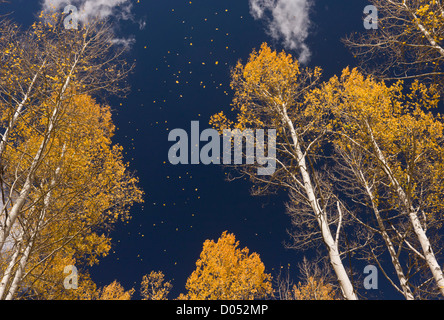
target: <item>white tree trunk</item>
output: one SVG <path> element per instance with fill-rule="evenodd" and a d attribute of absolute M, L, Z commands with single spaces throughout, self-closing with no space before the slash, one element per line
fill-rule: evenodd
<path fill-rule="evenodd" d="M 1 251 L 13 225 L 22 209 L 31 190 L 34 179 L 35 172 L 40 164 L 43 157 L 46 146 L 49 142 L 53 133 L 56 119 L 62 106 L 64 96 L 71 80 L 72 75 L 77 65 L 81 55 L 74 61 L 62 87 L 60 93 L 58 102 L 54 109 L 48 125 L 48 128 L 42 141 L 38 151 L 34 158 L 27 175 L 25 183 L 20 192 L 19 195 L 10 211 L 5 223 L 4 227 L 0 229 L 0 251 Z M 87 45 L 82 48 L 81 52 L 82 54 Z"/>
<path fill-rule="evenodd" d="M 2 158 L 4 150 L 5 150 L 10 133 L 10 132 L 15 125 L 18 119 L 22 112 L 24 107 L 28 101 L 29 97 L 31 94 L 34 87 L 36 81 L 39 75 L 46 64 L 45 60 L 40 67 L 39 71 L 35 74 L 29 86 L 27 91 L 22 100 L 17 106 L 13 115 L 9 122 L 8 126 L 2 136 L 2 138 L 0 142 L 0 159 Z"/>
<path fill-rule="evenodd" d="M 405 8 L 406 9 L 408 13 L 412 16 L 417 27 L 421 32 L 430 44 L 431 47 L 438 51 L 440 55 L 444 57 L 444 49 L 435 41 L 433 37 L 430 33 L 424 26 L 424 25 L 420 23 L 420 19 L 419 19 L 414 11 L 407 5 L 405 0 L 403 2 L 404 9 Z"/>
<path fill-rule="evenodd" d="M 10 231 L 18 216 L 22 209 L 31 190 L 34 180 L 34 176 L 37 169 L 40 164 L 44 154 L 46 147 L 49 142 L 53 132 L 53 121 L 58 112 L 58 108 L 55 108 L 51 119 L 49 125 L 47 132 L 45 135 L 29 169 L 25 182 L 7 217 L 5 220 L 5 224 L 1 230 L 0 228 L 0 251 L 2 250 L 5 242 L 10 233 Z"/>
<path fill-rule="evenodd" d="M 377 206 L 371 189 L 364 177 L 363 172 L 359 171 L 361 181 L 364 186 L 366 192 L 370 199 L 372 206 L 373 211 L 379 227 L 379 230 L 386 245 L 389 253 L 399 281 L 401 288 L 401 292 L 407 300 L 414 300 L 413 294 L 404 273 L 394 246 L 386 230 L 384 223 L 380 214 Z"/>
<path fill-rule="evenodd" d="M 429 240 L 420 222 L 418 217 L 417 212 L 410 208 L 409 217 L 411 222 L 413 226 L 414 231 L 420 243 L 426 261 L 430 269 L 442 296 L 444 296 L 444 278 L 442 270 L 440 266 L 437 261 Z"/>
<path fill-rule="evenodd" d="M 52 194 L 51 190 L 55 185 L 60 174 L 61 169 L 61 165 L 58 165 L 55 171 L 54 177 L 51 181 L 50 186 L 48 193 L 44 196 L 44 205 L 37 221 L 36 226 L 34 230 L 32 235 L 30 235 L 31 239 L 32 239 L 28 245 L 20 260 L 20 263 L 17 269 L 12 283 L 8 291 L 6 298 L 6 300 L 12 299 L 16 292 L 17 288 L 21 282 L 23 278 L 23 273 L 26 267 L 32 248 L 34 242 L 40 230 L 41 223 L 44 223 L 45 216 L 51 200 Z M 20 244 L 9 264 L 4 276 L 0 284 L 0 301 L 4 295 L 4 293 L 11 276 L 11 273 L 16 263 L 17 257 L 20 252 Z M 60 161 L 63 161 L 66 151 L 66 142 L 62 148 L 61 156 L 60 157 Z"/>
<path fill-rule="evenodd" d="M 12 300 L 15 294 L 22 279 L 23 272 L 26 266 L 31 250 L 33 246 L 33 240 L 31 240 L 24 251 L 19 263 L 19 264 L 16 270 L 14 278 L 6 296 L 5 300 Z"/>
<path fill-rule="evenodd" d="M 12 256 L 7 268 L 6 269 L 0 283 L 0 300 L 3 300 L 3 296 L 4 296 L 11 276 L 14 268 L 16 264 L 17 260 L 19 254 L 21 249 L 20 244 L 15 250 L 14 254 Z"/>
<path fill-rule="evenodd" d="M 326 214 L 319 205 L 309 173 L 307 168 L 305 156 L 301 149 L 300 143 L 292 122 L 287 113 L 285 105 L 282 112 L 284 123 L 286 123 L 290 130 L 293 142 L 294 148 L 296 152 L 297 160 L 303 180 L 306 195 L 315 214 L 321 233 L 324 242 L 328 251 L 330 262 L 337 277 L 341 289 L 344 296 L 347 300 L 358 300 L 357 296 L 341 259 L 337 241 L 333 237 L 329 226 Z"/>
<path fill-rule="evenodd" d="M 394 176 L 384 155 L 380 149 L 373 135 L 370 125 L 366 121 L 366 126 L 369 132 L 370 137 L 377 156 L 382 165 L 383 169 L 394 187 L 397 194 L 407 213 L 415 233 L 420 244 L 427 264 L 439 289 L 441 294 L 444 295 L 444 278 L 442 270 L 438 263 L 426 233 L 422 226 L 418 217 L 417 212 L 411 205 L 406 194 L 397 180 Z"/>

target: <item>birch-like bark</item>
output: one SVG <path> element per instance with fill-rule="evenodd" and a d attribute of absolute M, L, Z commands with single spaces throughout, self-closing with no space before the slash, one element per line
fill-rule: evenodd
<path fill-rule="evenodd" d="M 45 135 L 29 169 L 25 182 L 16 200 L 9 213 L 4 226 L 0 231 L 0 251 L 2 249 L 11 229 L 23 207 L 30 192 L 34 181 L 34 176 L 36 171 L 42 160 L 46 147 L 50 140 L 54 130 L 54 126 L 62 104 L 63 102 L 63 97 L 70 83 L 73 73 L 86 46 L 84 46 L 81 51 L 78 57 L 74 62 L 70 70 L 70 72 L 67 76 L 59 94 L 59 100 L 51 116 Z"/>
<path fill-rule="evenodd" d="M 371 189 L 363 175 L 362 171 L 358 171 L 365 190 L 370 200 L 375 217 L 378 224 L 379 230 L 388 250 L 392 263 L 394 267 L 401 287 L 402 293 L 407 300 L 414 300 L 414 297 L 406 277 L 404 273 L 394 246 L 389 236 L 385 227 L 384 222 L 381 216 L 373 194 Z"/>
<path fill-rule="evenodd" d="M 330 229 L 325 211 L 321 208 L 312 183 L 312 180 L 308 171 L 305 156 L 302 151 L 300 143 L 293 124 L 287 113 L 286 106 L 283 106 L 282 111 L 283 120 L 290 130 L 294 148 L 296 153 L 298 165 L 300 170 L 304 185 L 306 195 L 315 214 L 316 219 L 320 229 L 323 240 L 327 248 L 330 262 L 337 277 L 342 293 L 347 300 L 356 300 L 358 299 L 352 284 L 341 259 L 339 250 L 338 243 L 333 236 Z"/>
<path fill-rule="evenodd" d="M 21 248 L 20 243 L 15 250 L 13 256 L 12 256 L 7 268 L 6 269 L 0 283 L 0 300 L 3 300 L 3 296 L 4 296 L 14 268 L 17 262 L 17 259 L 21 250 Z"/>
<path fill-rule="evenodd" d="M 32 239 L 28 245 L 20 260 L 19 266 L 16 270 L 13 281 L 10 287 L 6 296 L 6 300 L 11 300 L 14 296 L 20 283 L 22 282 L 23 278 L 23 273 L 26 267 L 33 244 L 40 230 L 40 223 L 44 221 L 51 199 L 52 194 L 51 190 L 55 185 L 60 174 L 61 169 L 61 165 L 58 165 L 55 171 L 55 174 L 50 184 L 50 188 L 44 198 L 44 204 L 35 228 L 34 232 L 31 237 Z M 1 301 L 3 296 L 11 275 L 11 273 L 16 263 L 17 257 L 20 251 L 21 250 L 16 250 L 12 259 L 6 271 L 1 283 L 0 288 L 0 299 Z M 60 159 L 61 162 L 65 156 L 66 150 L 66 142 L 62 148 Z"/>
<path fill-rule="evenodd" d="M 34 236 L 33 238 L 28 244 L 25 249 L 21 258 L 18 266 L 16 270 L 14 278 L 11 285 L 5 298 L 5 300 L 12 300 L 18 288 L 20 282 L 30 254 L 33 246 Z"/>
<path fill-rule="evenodd" d="M 9 122 L 8 126 L 2 136 L 0 143 L 0 159 L 2 159 L 3 154 L 6 147 L 9 136 L 18 119 L 22 112 L 24 107 L 28 101 L 38 77 L 46 64 L 45 60 L 40 67 L 38 71 L 34 76 L 21 102 L 17 106 L 12 117 Z"/>
<path fill-rule="evenodd" d="M 410 13 L 414 20 L 417 27 L 421 32 L 430 44 L 431 47 L 438 51 L 440 55 L 444 57 L 444 49 L 435 41 L 433 37 L 429 32 L 420 22 L 420 20 L 410 7 L 407 5 L 405 0 L 403 0 L 403 5 L 406 10 Z"/>
<path fill-rule="evenodd" d="M 427 264 L 439 289 L 440 293 L 444 296 L 444 278 L 442 270 L 438 262 L 426 233 L 421 224 L 417 214 L 417 210 L 411 205 L 405 192 L 402 188 L 400 184 L 394 176 L 384 155 L 380 149 L 378 144 L 375 139 L 369 124 L 367 121 L 365 123 L 373 146 L 375 150 L 378 159 L 382 165 L 382 167 L 387 176 L 394 187 L 397 194 L 406 211 L 416 236 L 420 244 Z"/>

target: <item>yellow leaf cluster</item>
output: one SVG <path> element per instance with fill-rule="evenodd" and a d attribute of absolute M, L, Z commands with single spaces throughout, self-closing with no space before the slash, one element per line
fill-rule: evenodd
<path fill-rule="evenodd" d="M 412 201 L 422 196 L 423 205 L 429 208 L 427 214 L 432 215 L 439 212 L 443 207 L 441 196 L 443 189 L 443 184 L 441 179 L 444 162 L 444 149 L 442 144 L 444 130 L 444 126 L 441 115 L 431 113 L 428 109 L 436 109 L 439 102 L 439 94 L 434 86 L 428 87 L 416 80 L 408 88 L 404 88 L 404 84 L 400 81 L 390 86 L 371 77 L 365 77 L 355 69 L 351 70 L 347 68 L 343 72 L 341 78 L 335 76 L 318 88 L 308 93 L 306 97 L 307 108 L 306 112 L 311 116 L 322 126 L 336 133 L 333 143 L 346 152 L 356 149 L 362 150 L 366 156 L 367 161 L 374 161 L 378 152 L 382 152 L 388 163 L 380 166 L 381 173 L 385 171 L 384 166 L 389 166 L 392 173 L 399 182 L 401 187 L 409 193 Z M 419 189 L 419 184 L 427 188 L 427 196 Z M 391 200 L 396 202 L 396 194 Z"/>
<path fill-rule="evenodd" d="M 293 286 L 293 296 L 294 300 L 336 300 L 336 293 L 333 288 L 330 284 L 325 284 L 322 279 L 316 279 L 313 277 L 309 277 L 305 284 L 298 283 L 300 284 Z"/>
<path fill-rule="evenodd" d="M 236 121 L 230 121 L 222 111 L 211 118 L 210 124 L 215 128 L 220 131 L 226 128 L 238 129 L 242 131 L 246 129 L 265 128 L 269 127 L 279 129 L 281 125 L 282 108 L 286 108 L 291 115 L 292 119 L 296 120 L 301 106 L 301 97 L 307 86 L 318 81 L 321 75 L 321 68 L 316 68 L 315 70 L 301 69 L 299 63 L 289 54 L 272 50 L 267 44 L 263 43 L 259 51 L 253 50 L 246 64 L 239 61 L 231 74 L 231 87 L 234 91 L 233 106 L 233 111 L 236 111 Z"/>
<path fill-rule="evenodd" d="M 166 300 L 169 293 L 172 288 L 172 285 L 170 281 L 165 282 L 164 276 L 163 272 L 159 271 L 153 271 L 148 275 L 144 275 L 141 284 L 141 292 L 142 300 Z"/>
<path fill-rule="evenodd" d="M 230 234 L 225 231 L 217 242 L 210 240 L 205 241 L 199 260 L 196 263 L 196 269 L 187 280 L 186 287 L 188 291 L 186 295 L 181 295 L 178 299 L 203 300 L 248 300 L 264 298 L 268 295 L 272 293 L 271 276 L 265 273 L 265 267 L 257 253 L 250 254 L 248 248 L 238 249 L 239 243 L 235 239 L 234 234 Z"/>
<path fill-rule="evenodd" d="M 98 300 L 131 300 L 131 298 L 135 290 L 133 289 L 126 291 L 125 290 L 121 284 L 115 280 L 110 284 L 99 290 L 99 295 Z"/>

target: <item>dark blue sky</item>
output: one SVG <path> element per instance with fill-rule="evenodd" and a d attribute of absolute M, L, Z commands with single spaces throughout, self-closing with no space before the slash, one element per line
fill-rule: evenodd
<path fill-rule="evenodd" d="M 193 271 L 204 241 L 208 239 L 217 239 L 225 229 L 235 234 L 242 247 L 247 246 L 251 251 L 258 252 L 268 271 L 274 275 L 280 266 L 292 265 L 292 277 L 297 280 L 296 266 L 304 253 L 284 249 L 283 242 L 290 241 L 286 231 L 292 227 L 284 209 L 285 196 L 252 197 L 249 193 L 250 183 L 242 181 L 225 182 L 225 170 L 219 166 L 173 166 L 168 163 L 168 150 L 172 144 L 168 139 L 169 131 L 178 127 L 189 131 L 191 121 L 199 119 L 201 130 L 208 128 L 209 117 L 216 112 L 230 109 L 231 97 L 229 70 L 239 59 L 246 60 L 250 52 L 266 41 L 280 51 L 283 46 L 266 34 L 264 21 L 255 21 L 250 14 L 248 0 L 195 0 L 191 1 L 165 0 L 159 1 L 141 0 L 133 2 L 134 21 L 120 21 L 118 33 L 123 37 L 134 36 L 136 41 L 128 55 L 128 60 L 136 60 L 136 69 L 129 79 L 132 91 L 126 100 L 109 99 L 115 111 L 113 120 L 119 129 L 114 140 L 123 146 L 132 170 L 136 171 L 146 195 L 144 205 L 134 207 L 132 213 L 133 219 L 127 224 L 118 224 L 112 234 L 114 246 L 111 254 L 90 272 L 98 285 L 105 285 L 116 279 L 127 289 L 133 287 L 138 290 L 142 276 L 153 270 L 162 270 L 168 279 L 173 279 L 174 288 L 170 298 L 174 298 L 184 291 L 186 279 Z M 313 26 L 307 42 L 312 54 L 309 66 L 322 66 L 326 78 L 339 73 L 344 67 L 356 65 L 350 54 L 341 42 L 341 38 L 354 31 L 363 32 L 363 8 L 369 3 L 364 0 L 316 0 L 310 16 Z M 40 1 L 15 0 L 2 8 L 12 13 L 11 18 L 25 26 L 32 22 L 40 8 Z M 391 290 L 377 292 L 380 297 L 391 297 Z M 140 29 L 138 21 L 146 21 L 145 27 Z M 381 288 L 385 281 L 380 274 Z"/>

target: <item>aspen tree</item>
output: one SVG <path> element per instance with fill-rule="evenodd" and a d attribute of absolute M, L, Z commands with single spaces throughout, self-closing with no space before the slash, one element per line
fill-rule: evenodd
<path fill-rule="evenodd" d="M 309 220 L 316 222 L 308 232 L 315 231 L 326 247 L 330 262 L 335 272 L 343 294 L 347 299 L 356 300 L 357 296 L 346 270 L 342 262 L 339 242 L 342 219 L 337 219 L 343 212 L 337 211 L 335 198 L 319 178 L 318 172 L 313 165 L 316 160 L 316 152 L 324 138 L 324 133 L 317 133 L 313 136 L 314 123 L 308 118 L 304 116 L 304 95 L 319 83 L 321 72 L 320 67 L 313 70 L 301 68 L 296 60 L 289 54 L 272 51 L 267 45 L 263 44 L 259 52 L 253 51 L 245 65 L 239 62 L 232 72 L 232 80 L 231 85 L 235 93 L 233 101 L 233 108 L 236 112 L 236 120 L 232 121 L 222 112 L 213 116 L 210 123 L 221 131 L 227 127 L 243 130 L 248 129 L 276 129 L 278 138 L 277 145 L 277 160 L 278 168 L 272 176 L 257 176 L 253 170 L 255 166 L 247 166 L 239 167 L 242 173 L 251 178 L 255 185 L 254 193 L 262 194 L 274 188 L 285 188 L 295 195 L 294 204 L 302 204 Z M 338 221 L 335 235 L 333 224 Z"/>
<path fill-rule="evenodd" d="M 442 149 L 443 133 L 443 123 L 440 115 L 435 116 L 428 110 L 437 106 L 440 97 L 433 88 L 429 88 L 417 81 L 413 82 L 408 93 L 403 93 L 403 86 L 401 82 L 388 87 L 383 82 L 379 82 L 370 77 L 365 77 L 356 70 L 345 69 L 341 77 L 334 77 L 324 85 L 310 94 L 307 103 L 311 105 L 310 114 L 324 117 L 323 125 L 336 134 L 333 142 L 342 155 L 343 163 L 354 174 L 349 177 L 349 185 L 359 186 L 378 223 L 376 228 L 383 238 L 391 257 L 401 286 L 398 290 L 409 299 L 413 298 L 410 287 L 399 263 L 399 250 L 404 248 L 410 251 L 428 267 L 439 292 L 444 295 L 444 280 L 442 270 L 435 255 L 431 240 L 427 233 L 431 233 L 441 222 L 443 181 L 442 176 L 444 150 Z M 400 248 L 395 250 L 395 241 Z M 381 208 L 385 211 L 383 218 Z"/>

